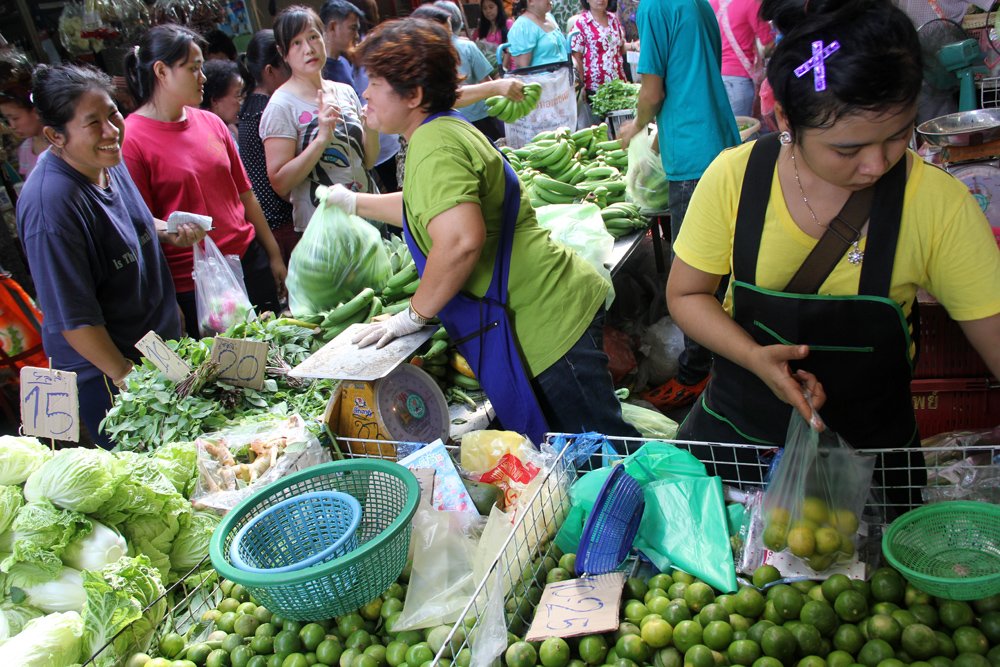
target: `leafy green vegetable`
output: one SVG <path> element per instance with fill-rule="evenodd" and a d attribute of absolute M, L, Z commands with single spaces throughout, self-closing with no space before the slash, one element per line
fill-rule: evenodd
<path fill-rule="evenodd" d="M 169 500 L 157 514 L 131 516 L 121 527 L 128 543 L 132 549 L 148 557 L 150 562 L 159 572 L 163 579 L 167 579 L 171 566 L 169 556 L 174 542 L 180 530 L 182 518 L 192 512 L 190 503 L 176 495 L 173 499 Z"/>
<path fill-rule="evenodd" d="M 186 498 L 190 498 L 198 479 L 197 454 L 197 448 L 194 442 L 173 442 L 160 447 L 153 452 L 153 461 L 160 471 L 174 486 L 176 490 Z"/>
<path fill-rule="evenodd" d="M 605 116 L 611 112 L 615 111 L 636 109 L 640 85 L 629 83 L 616 79 L 599 85 L 591 98 L 591 105 L 593 113 L 599 116 Z"/>
<path fill-rule="evenodd" d="M 74 611 L 78 612 L 82 610 L 86 599 L 81 572 L 73 568 L 62 567 L 55 579 L 34 585 L 26 586 L 22 589 L 25 596 L 24 601 L 29 605 L 48 613 Z"/>
<path fill-rule="evenodd" d="M 20 488 L 16 486 L 0 486 L 0 535 L 9 529 L 18 511 L 23 504 L 23 499 Z"/>
<path fill-rule="evenodd" d="M 122 475 L 113 495 L 92 513 L 99 519 L 117 528 L 136 515 L 148 515 L 160 513 L 166 505 L 183 499 L 174 486 L 161 472 L 151 456 L 132 452 L 121 452 L 114 455 Z"/>
<path fill-rule="evenodd" d="M 17 437 L 3 434 L 0 438 L 0 485 L 22 485 L 28 477 L 52 456 L 52 451 L 33 437 Z"/>
<path fill-rule="evenodd" d="M 78 663 L 83 631 L 83 621 L 80 615 L 75 612 L 49 614 L 29 621 L 20 633 L 0 646 L 0 663 L 20 667 L 64 667 Z"/>
<path fill-rule="evenodd" d="M 127 554 L 127 545 L 123 537 L 115 531 L 96 521 L 92 521 L 93 529 L 89 534 L 74 540 L 67 547 L 63 555 L 62 559 L 65 564 L 78 570 L 98 570 L 116 561 Z"/>
<path fill-rule="evenodd" d="M 108 667 L 119 664 L 132 654 L 148 650 L 156 628 L 167 614 L 167 604 L 159 575 L 144 555 L 135 558 L 125 557 L 97 572 L 83 572 L 83 586 L 86 592 L 86 601 L 83 612 L 83 639 L 78 661 L 84 662 L 111 641 L 111 646 L 101 652 L 95 663 L 98 667 Z M 120 632 L 129 625 L 129 632 Z"/>
<path fill-rule="evenodd" d="M 173 573 L 178 576 L 185 576 L 202 561 L 209 551 L 209 544 L 213 533 L 221 519 L 213 513 L 207 512 L 194 512 L 181 518 L 181 526 L 177 536 L 173 543 L 170 559 Z"/>
<path fill-rule="evenodd" d="M 114 456 L 103 450 L 78 447 L 61 450 L 27 478 L 24 489 L 25 499 L 29 502 L 45 499 L 62 508 L 87 513 L 95 511 L 111 498 L 118 486 L 120 469 Z"/>
<path fill-rule="evenodd" d="M 5 601 L 0 606 L 0 643 L 5 641 L 18 634 L 29 621 L 41 616 L 45 613 L 33 607 L 23 604 L 19 604 L 9 601 Z"/>
<path fill-rule="evenodd" d="M 46 499 L 24 505 L 18 513 L 12 525 L 14 540 L 12 552 L 0 563 L 0 570 L 8 576 L 10 584 L 23 588 L 27 586 L 46 582 L 58 576 L 63 567 L 61 557 L 68 545 L 74 540 L 91 532 L 92 522 L 81 513 L 57 508 Z"/>
<path fill-rule="evenodd" d="M 224 334 L 228 337 L 269 342 L 267 378 L 261 391 L 236 387 L 210 380 L 190 395 L 182 396 L 176 391 L 177 385 L 146 360 L 130 377 L 127 391 L 120 392 L 101 426 L 121 450 L 144 451 L 154 449 L 165 443 L 192 441 L 202 434 L 220 430 L 258 415 L 269 414 L 283 416 L 294 414 L 309 416 L 322 414 L 335 384 L 333 380 L 304 381 L 288 377 L 287 370 L 304 360 L 319 344 L 307 329 L 269 318 L 238 323 Z M 168 346 L 195 368 L 211 357 L 211 339 L 195 341 L 186 338 L 179 341 L 167 341 Z M 168 474 L 175 487 L 178 479 Z"/>

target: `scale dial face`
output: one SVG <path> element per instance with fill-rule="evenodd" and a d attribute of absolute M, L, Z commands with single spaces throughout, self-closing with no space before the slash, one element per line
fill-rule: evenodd
<path fill-rule="evenodd" d="M 410 364 L 404 363 L 376 383 L 375 401 L 379 419 L 388 435 L 394 440 L 409 442 L 431 442 L 439 438 L 447 442 L 451 426 L 446 400 L 441 390 L 430 375 Z"/>
<path fill-rule="evenodd" d="M 950 170 L 952 174 L 966 185 L 989 221 L 990 225 L 995 228 L 1000 228 L 1000 168 L 986 163 L 978 163 L 959 166 Z"/>

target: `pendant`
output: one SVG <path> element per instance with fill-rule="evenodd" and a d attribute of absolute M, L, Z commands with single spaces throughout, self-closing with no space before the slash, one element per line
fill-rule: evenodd
<path fill-rule="evenodd" d="M 847 256 L 848 261 L 853 265 L 858 265 L 862 263 L 864 256 L 864 252 L 860 249 L 859 245 L 855 240 L 849 250 Z"/>

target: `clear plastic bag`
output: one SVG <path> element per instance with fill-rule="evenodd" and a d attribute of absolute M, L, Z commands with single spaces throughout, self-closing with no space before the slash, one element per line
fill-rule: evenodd
<path fill-rule="evenodd" d="M 761 538 L 764 546 L 774 552 L 788 551 L 816 572 L 822 572 L 837 564 L 852 561 L 860 542 L 859 528 L 871 487 L 875 458 L 857 451 L 829 429 L 819 432 L 812 428 L 797 411 L 793 411 L 782 456 L 763 500 L 764 523 Z"/>
<path fill-rule="evenodd" d="M 241 275 L 237 275 L 233 267 L 210 237 L 206 236 L 203 241 L 193 246 L 194 260 L 193 276 L 195 284 L 196 300 L 200 331 L 203 336 L 212 336 L 225 331 L 237 322 L 244 321 L 253 310 Z"/>
<path fill-rule="evenodd" d="M 657 137 L 655 124 L 651 124 L 646 130 L 640 132 L 631 140 L 628 150 L 628 170 L 625 176 L 626 194 L 630 200 L 646 211 L 662 211 L 668 209 L 668 185 L 660 156 L 654 149 L 654 142 Z"/>
<path fill-rule="evenodd" d="M 306 428 L 303 419 L 296 414 L 286 419 L 246 424 L 200 437 L 196 441 L 199 475 L 191 500 L 195 508 L 226 512 L 264 486 L 294 472 L 331 460 L 328 452 Z"/>
<path fill-rule="evenodd" d="M 438 511 L 421 502 L 414 517 L 411 544 L 413 552 L 413 563 L 404 606 L 394 626 L 395 630 L 414 630 L 455 622 L 475 592 L 478 582 L 473 573 L 477 542 L 484 522 L 480 516 L 462 512 L 448 512 Z"/>
<path fill-rule="evenodd" d="M 326 188 L 317 188 L 319 204 L 306 230 L 291 255 L 286 283 L 289 295 L 289 305 L 295 317 L 305 317 L 330 309 L 349 300 L 367 287 L 381 292 L 391 274 L 389 256 L 378 230 L 360 217 L 350 215 L 334 205 L 326 205 Z"/>

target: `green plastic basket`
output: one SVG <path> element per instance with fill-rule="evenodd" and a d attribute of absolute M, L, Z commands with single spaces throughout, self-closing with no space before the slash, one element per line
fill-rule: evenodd
<path fill-rule="evenodd" d="M 412 520 L 420 494 L 419 486 L 414 475 L 404 467 L 392 462 L 374 459 L 352 459 L 313 466 L 272 483 L 238 505 L 225 516 L 213 534 L 210 544 L 211 562 L 221 576 L 243 585 L 258 602 L 272 611 L 292 620 L 313 621 L 328 619 L 359 608 L 384 592 L 398 577 L 406 565 Z M 316 491 L 338 491 L 353 496 L 361 506 L 361 520 L 356 530 L 357 548 L 342 556 L 304 569 L 281 573 L 258 574 L 244 571 L 234 566 L 229 559 L 230 545 L 240 529 L 257 515 L 278 503 L 301 494 Z"/>
<path fill-rule="evenodd" d="M 950 501 L 932 504 L 907 512 L 893 522 L 883 536 L 883 551 L 888 561 L 914 586 L 931 595 L 952 600 L 972 600 L 1000 593 L 1000 506 L 987 503 L 967 501 Z"/>

